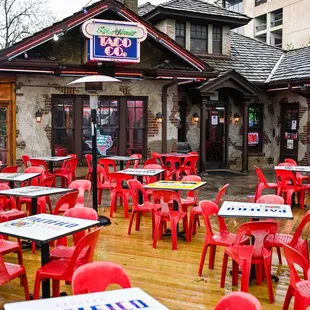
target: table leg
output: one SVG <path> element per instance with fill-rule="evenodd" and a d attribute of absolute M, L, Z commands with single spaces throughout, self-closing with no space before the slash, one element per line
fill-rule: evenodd
<path fill-rule="evenodd" d="M 41 264 L 42 266 L 47 263 L 49 262 L 49 255 L 50 257 L 49 248 L 49 243 L 43 243 L 41 246 Z M 45 298 L 50 298 L 50 280 L 48 279 L 43 281 L 42 282 L 42 297 Z"/>
<path fill-rule="evenodd" d="M 9 181 L 9 187 L 12 189 L 14 189 L 14 181 Z"/>
<path fill-rule="evenodd" d="M 49 165 L 49 169 L 50 173 L 53 173 L 53 162 L 51 161 L 47 164 Z"/>
<path fill-rule="evenodd" d="M 143 196 L 141 191 L 139 191 L 138 203 L 141 204 L 143 204 Z M 138 176 L 138 180 L 142 185 L 143 183 L 143 176 Z"/>
<path fill-rule="evenodd" d="M 122 161 L 120 161 L 120 171 L 124 170 L 124 162 Z"/>
<path fill-rule="evenodd" d="M 31 211 L 32 215 L 36 215 L 37 213 L 37 199 L 35 196 L 33 199 L 32 197 L 31 207 Z"/>

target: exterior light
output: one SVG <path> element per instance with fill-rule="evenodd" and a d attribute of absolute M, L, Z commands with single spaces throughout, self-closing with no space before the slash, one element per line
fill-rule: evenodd
<path fill-rule="evenodd" d="M 160 112 L 159 111 L 156 115 L 156 122 L 158 123 L 162 123 L 163 119 L 163 114 Z"/>
<path fill-rule="evenodd" d="M 198 123 L 200 119 L 199 115 L 196 113 L 194 113 L 192 117 L 193 121 L 193 122 Z"/>
<path fill-rule="evenodd" d="M 35 114 L 35 118 L 37 123 L 41 123 L 42 119 L 43 112 L 42 114 L 42 112 L 38 110 Z"/>
<path fill-rule="evenodd" d="M 53 36 L 53 40 L 56 41 L 60 40 L 59 39 L 59 38 L 55 33 Z"/>
<path fill-rule="evenodd" d="M 240 119 L 240 115 L 237 113 L 235 113 L 233 117 L 234 118 L 234 122 L 237 123 L 239 123 Z"/>

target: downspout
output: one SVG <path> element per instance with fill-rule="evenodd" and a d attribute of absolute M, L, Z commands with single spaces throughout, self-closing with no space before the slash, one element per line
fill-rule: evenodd
<path fill-rule="evenodd" d="M 174 76 L 172 81 L 164 85 L 162 89 L 162 111 L 163 115 L 162 130 L 162 153 L 167 153 L 167 124 L 168 120 L 167 105 L 167 93 L 169 88 L 174 85 L 178 83 L 177 78 L 178 77 Z"/>

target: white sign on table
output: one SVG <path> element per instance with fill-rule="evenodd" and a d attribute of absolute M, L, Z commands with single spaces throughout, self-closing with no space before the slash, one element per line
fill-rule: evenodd
<path fill-rule="evenodd" d="M 33 159 L 42 160 L 48 162 L 57 162 L 71 159 L 73 157 L 69 156 L 48 156 L 44 157 L 33 157 L 29 159 Z"/>
<path fill-rule="evenodd" d="M 204 182 L 184 181 L 159 181 L 157 182 L 145 185 L 144 188 L 149 189 L 163 189 L 170 190 L 191 191 L 196 190 L 205 185 L 207 183 L 205 182 Z"/>
<path fill-rule="evenodd" d="M 118 161 L 129 161 L 142 160 L 142 158 L 133 157 L 121 156 L 111 156 L 103 158 L 106 159 L 110 159 Z"/>
<path fill-rule="evenodd" d="M 123 170 L 119 171 L 119 173 L 122 173 L 135 176 L 155 176 L 165 171 L 164 169 L 139 169 L 130 168 Z"/>
<path fill-rule="evenodd" d="M 40 173 L 0 173 L 0 180 L 14 181 L 19 182 L 23 182 L 36 177 L 40 175 Z"/>
<path fill-rule="evenodd" d="M 274 169 L 277 170 L 284 170 L 296 172 L 310 172 L 310 166 L 275 166 Z"/>
<path fill-rule="evenodd" d="M 96 225 L 100 222 L 96 221 L 89 220 L 46 214 L 43 213 L 7 222 L 0 223 L 0 233 L 6 235 L 13 236 L 29 240 L 43 242 L 47 242 L 63 236 L 69 235 L 75 232 L 86 229 Z"/>
<path fill-rule="evenodd" d="M 253 218 L 268 218 L 289 219 L 293 219 L 293 217 L 290 205 L 274 204 L 250 203 L 244 202 L 228 201 L 224 201 L 224 202 L 219 211 L 217 216 L 224 217 L 230 217 Z"/>
<path fill-rule="evenodd" d="M 31 197 L 29 198 L 44 196 L 56 194 L 61 194 L 73 191 L 71 189 L 63 188 L 50 187 L 38 186 L 26 186 L 28 187 L 14 188 L 15 189 L 0 190 L 0 195 L 14 196 Z"/>
<path fill-rule="evenodd" d="M 129 288 L 126 289 L 107 291 L 96 293 L 85 294 L 37 300 L 14 303 L 9 303 L 4 305 L 4 310 L 31 310 L 35 309 L 54 310 L 56 309 L 61 310 L 132 310 L 140 309 L 155 310 L 169 310 L 166 307 L 140 289 L 138 288 Z"/>

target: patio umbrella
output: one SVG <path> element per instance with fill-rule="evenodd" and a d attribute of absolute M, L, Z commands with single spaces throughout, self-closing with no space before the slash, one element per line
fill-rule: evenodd
<path fill-rule="evenodd" d="M 91 119 L 91 123 L 92 147 L 92 172 L 93 194 L 93 208 L 98 212 L 97 193 L 97 124 L 96 117 L 98 105 L 98 95 L 102 88 L 103 84 L 108 83 L 115 83 L 121 81 L 110 76 L 98 75 L 93 75 L 91 76 L 86 76 L 78 79 L 68 84 L 68 86 L 72 87 L 83 88 L 89 93 L 90 97 Z M 99 222 L 103 225 L 110 223 L 109 219 L 103 216 L 99 216 Z"/>

